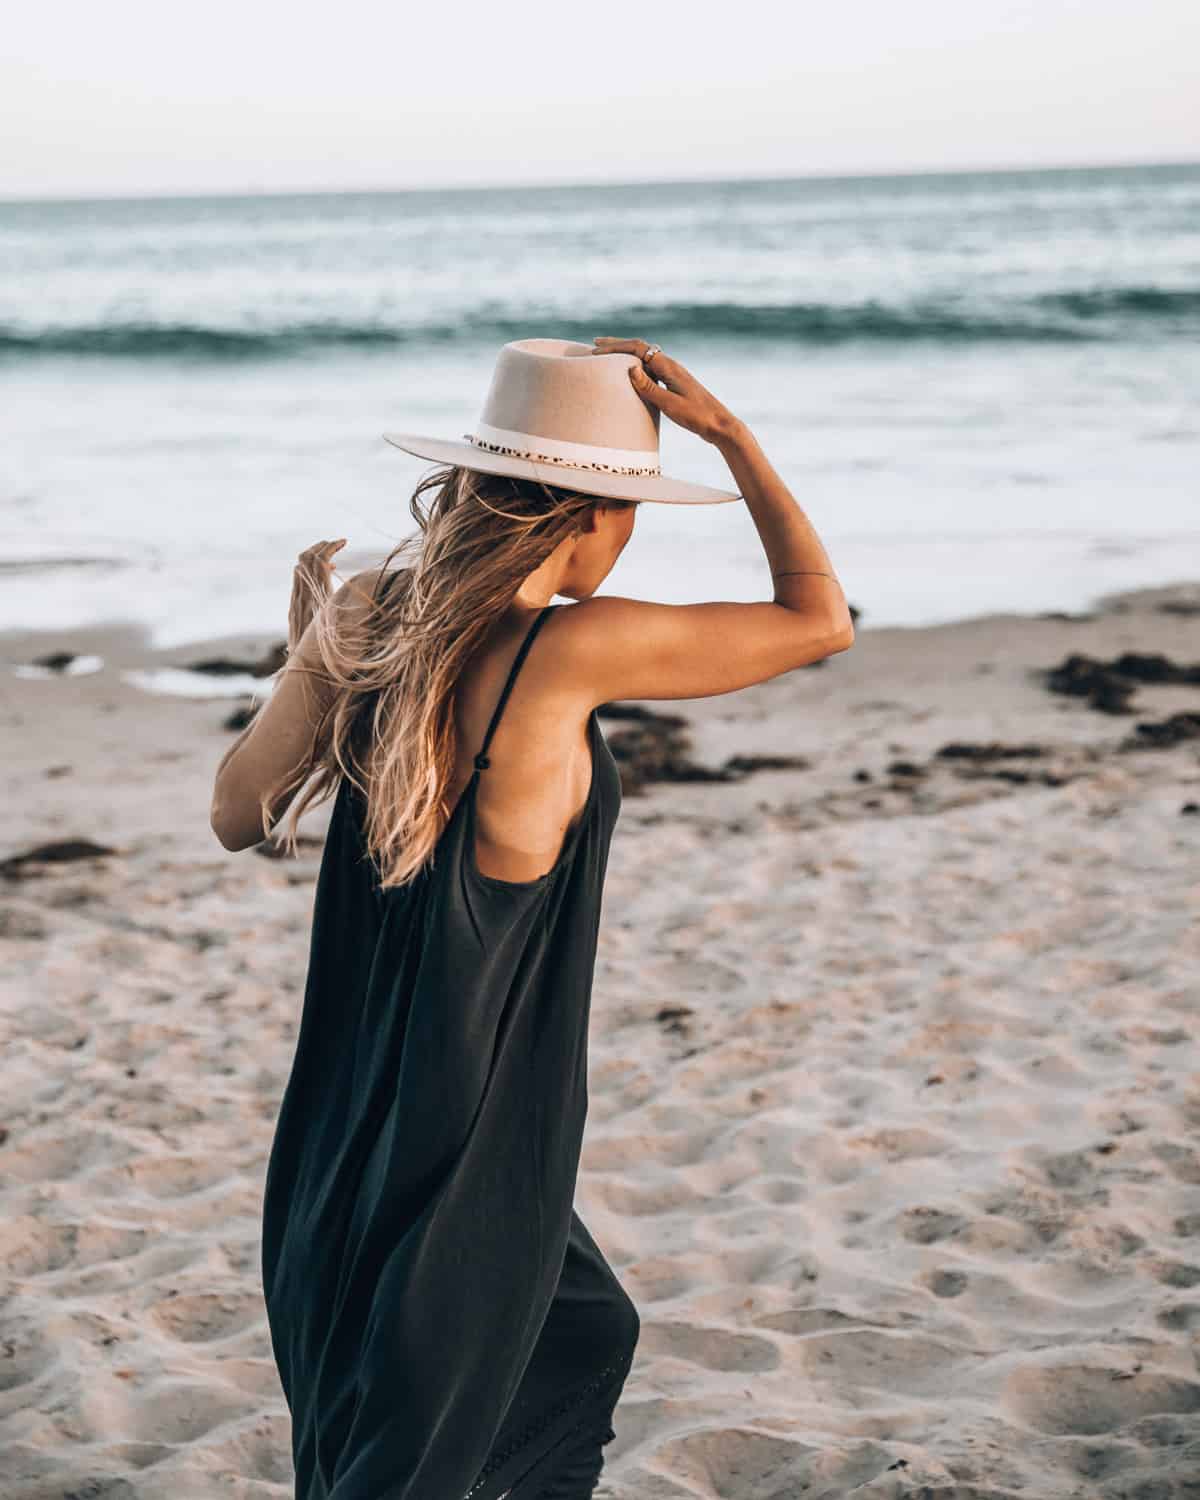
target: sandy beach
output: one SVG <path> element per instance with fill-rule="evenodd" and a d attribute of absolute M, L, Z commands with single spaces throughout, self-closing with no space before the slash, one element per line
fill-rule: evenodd
<path fill-rule="evenodd" d="M 872 629 L 867 606 L 851 652 L 732 696 L 643 706 L 684 718 L 683 779 L 630 781 L 612 849 L 593 999 L 589 1119 L 576 1205 L 640 1310 L 643 1332 L 597 1495 L 608 1500 L 790 1500 L 794 1497 L 1200 1497 L 1200 583 L 1107 597 L 1079 616 L 994 615 L 934 628 Z M 207 825 L 212 780 L 239 699 L 149 692 L 136 674 L 174 669 L 162 682 L 225 685 L 187 666 L 215 656 L 260 661 L 275 641 L 241 636 L 150 652 L 135 627 L 3 636 L 0 705 L 5 827 L 0 856 L 0 1498 L 7 1500 L 193 1500 L 290 1496 L 289 1420 L 271 1357 L 259 1275 L 260 1204 L 267 1153 L 296 1035 L 325 806 L 306 819 L 300 859 L 225 853 Z M 654 728 L 600 712 L 610 743 Z M 794 764 L 737 771 L 748 756 L 792 757 Z M 52 652 L 75 657 L 66 667 L 23 670 Z"/>

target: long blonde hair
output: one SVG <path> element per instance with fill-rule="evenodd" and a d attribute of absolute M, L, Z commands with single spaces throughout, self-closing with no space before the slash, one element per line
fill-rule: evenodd
<path fill-rule="evenodd" d="M 314 618 L 314 636 L 322 667 L 291 667 L 319 674 L 332 691 L 328 706 L 314 730 L 306 761 L 260 797 L 264 836 L 270 835 L 270 807 L 308 782 L 291 806 L 281 844 L 294 853 L 299 819 L 308 807 L 332 795 L 346 776 L 365 799 L 364 839 L 386 889 L 413 881 L 431 856 L 452 810 L 446 796 L 457 764 L 453 692 L 465 664 L 511 604 L 521 584 L 565 538 L 579 532 L 582 515 L 596 504 L 626 508 L 637 502 L 604 499 L 524 479 L 486 474 L 458 466 L 441 466 L 419 481 L 409 503 L 418 528 L 388 554 L 374 592 L 355 590 L 362 607 L 338 611 L 323 607 Z"/>

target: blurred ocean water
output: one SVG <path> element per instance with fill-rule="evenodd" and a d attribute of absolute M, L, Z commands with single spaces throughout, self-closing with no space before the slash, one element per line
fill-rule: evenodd
<path fill-rule="evenodd" d="M 499 344 L 514 337 L 637 334 L 658 340 L 748 421 L 822 534 L 863 625 L 928 623 L 1005 609 L 1079 608 L 1109 589 L 1200 577 L 1200 165 L 1138 168 L 380 194 L 0 203 L 0 628 L 138 619 L 163 643 L 238 630 L 282 630 L 294 554 L 317 537 L 349 536 L 343 571 L 382 554 L 412 527 L 407 496 L 426 466 L 383 443 L 391 426 L 458 437 L 477 417 Z M 645 508 L 605 591 L 673 601 L 769 597 L 769 577 L 748 511 L 736 505 Z M 663 422 L 664 470 L 721 485 L 729 476 L 717 452 Z"/>

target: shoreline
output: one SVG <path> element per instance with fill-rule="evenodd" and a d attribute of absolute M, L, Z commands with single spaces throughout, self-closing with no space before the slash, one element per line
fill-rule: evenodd
<path fill-rule="evenodd" d="M 860 624 L 866 629 L 928 629 L 969 625 L 980 619 L 1090 613 L 1111 596 L 1187 588 L 1200 578 L 1200 530 L 1165 534 L 1028 532 L 1017 529 L 972 537 L 947 533 L 888 537 L 880 533 L 831 539 L 850 602 L 860 608 Z M 212 558 L 195 571 L 164 576 L 137 566 L 78 567 L 74 576 L 27 558 L 20 564 L 0 564 L 0 576 L 8 582 L 8 609 L 0 619 L 0 639 L 112 631 L 145 636 L 145 648 L 162 653 L 209 639 L 269 638 L 285 620 L 290 565 L 244 570 L 223 568 Z M 719 598 L 753 603 L 770 595 L 760 552 L 739 550 L 716 569 L 704 538 L 685 587 L 676 582 L 671 598 L 661 599 L 661 571 L 672 566 L 667 538 L 656 532 L 608 583 L 620 595 L 678 605 Z M 376 548 L 355 547 L 341 564 L 341 577 L 374 565 L 384 556 Z M 349 508 L 363 522 L 367 520 L 362 505 Z"/>
<path fill-rule="evenodd" d="M 102 658 L 107 666 L 141 669 L 186 668 L 193 659 L 224 656 L 258 661 L 284 639 L 284 631 L 234 631 L 200 635 L 166 646 L 153 645 L 151 627 L 128 617 L 78 626 L 0 629 L 0 663 L 10 674 L 14 666 L 57 651 Z M 1169 583 L 1101 592 L 1082 609 L 1037 611 L 995 610 L 938 623 L 873 625 L 867 617 L 859 620 L 856 636 L 877 641 L 892 637 L 943 637 L 949 633 L 980 635 L 1003 626 L 1023 626 L 1033 623 L 1091 624 L 1102 617 L 1161 612 L 1174 619 L 1186 618 L 1190 609 L 1200 615 L 1200 580 L 1183 579 Z M 237 690 L 217 692 L 221 678 L 214 674 L 212 696 L 237 696 Z"/>

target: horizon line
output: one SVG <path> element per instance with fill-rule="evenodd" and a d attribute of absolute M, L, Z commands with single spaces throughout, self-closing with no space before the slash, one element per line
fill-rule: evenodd
<path fill-rule="evenodd" d="M 281 188 L 249 187 L 221 189 L 16 195 L 0 194 L 0 205 L 115 203 L 224 200 L 235 199 L 390 196 L 467 192 L 548 191 L 653 187 L 738 185 L 752 183 L 857 181 L 936 178 L 987 175 L 1044 175 L 1068 172 L 1080 173 L 1163 168 L 1200 167 L 1200 158 L 1191 156 L 1131 160 L 905 168 L 886 168 L 873 170 L 748 173 L 737 176 L 715 175 L 627 178 L 509 180 L 502 182 L 474 180 L 389 186 Z"/>

